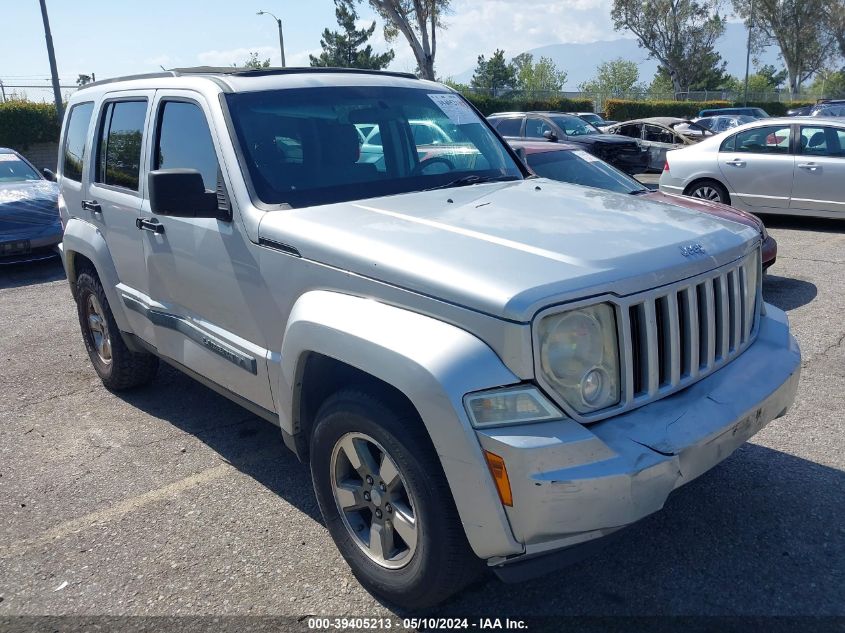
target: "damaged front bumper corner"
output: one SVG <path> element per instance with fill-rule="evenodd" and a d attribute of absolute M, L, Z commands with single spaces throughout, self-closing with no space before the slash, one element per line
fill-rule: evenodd
<path fill-rule="evenodd" d="M 575 560 L 578 556 L 560 556 L 569 550 L 609 535 L 661 509 L 670 493 L 715 466 L 775 418 L 782 416 L 794 400 L 800 373 L 800 351 L 789 330 L 786 314 L 767 304 L 756 341 L 736 359 L 718 371 L 678 393 L 628 413 L 586 426 L 570 420 L 478 431 L 482 447 L 504 458 L 513 494 L 513 506 L 506 510 L 516 539 L 524 544 L 525 554 L 487 561 L 505 579 L 524 579 L 527 570 L 536 567 L 539 574 L 547 570 L 546 554 Z"/>

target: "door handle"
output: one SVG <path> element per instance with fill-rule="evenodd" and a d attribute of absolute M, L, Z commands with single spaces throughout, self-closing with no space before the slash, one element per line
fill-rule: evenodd
<path fill-rule="evenodd" d="M 162 224 L 156 219 L 136 218 L 136 227 L 140 230 L 144 230 L 152 232 L 156 234 L 163 234 L 165 231 L 164 225 Z"/>
<path fill-rule="evenodd" d="M 818 169 L 819 167 L 820 166 L 812 162 L 809 163 L 801 163 L 797 165 L 800 168 L 805 169 L 810 171 L 814 171 Z"/>
<path fill-rule="evenodd" d="M 88 210 L 94 213 L 100 214 L 102 211 L 101 205 L 95 200 L 81 200 L 81 206 L 83 210 Z"/>
<path fill-rule="evenodd" d="M 732 159 L 734 160 L 727 161 L 726 164 L 729 165 L 739 167 L 745 166 L 746 162 L 742 160 L 738 159 Z"/>

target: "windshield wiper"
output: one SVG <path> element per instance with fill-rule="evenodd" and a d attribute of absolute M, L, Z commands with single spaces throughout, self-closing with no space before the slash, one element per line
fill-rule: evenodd
<path fill-rule="evenodd" d="M 517 176 L 480 176 L 475 174 L 471 174 L 451 181 L 442 185 L 437 186 L 425 189 L 422 191 L 428 191 L 486 183 L 493 182 L 501 182 L 505 181 L 518 180 Z"/>

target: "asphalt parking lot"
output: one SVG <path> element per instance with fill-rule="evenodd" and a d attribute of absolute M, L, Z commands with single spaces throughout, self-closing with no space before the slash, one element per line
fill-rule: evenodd
<path fill-rule="evenodd" d="M 91 368 L 80 337 L 73 303 L 58 262 L 0 270 L 0 561 L 0 616 L 31 614 L 122 615 L 334 615 L 379 616 L 394 612 L 359 587 L 323 528 L 305 467 L 284 449 L 277 429 L 164 365 L 152 386 L 120 395 L 105 390 Z M 779 260 L 764 281 L 764 298 L 788 312 L 804 356 L 799 397 L 789 414 L 773 423 L 720 466 L 673 495 L 664 511 L 641 522 L 595 557 L 548 577 L 514 586 L 489 578 L 439 609 L 439 613 L 469 616 L 609 615 L 845 615 L 845 222 L 766 218 L 780 246 Z"/>

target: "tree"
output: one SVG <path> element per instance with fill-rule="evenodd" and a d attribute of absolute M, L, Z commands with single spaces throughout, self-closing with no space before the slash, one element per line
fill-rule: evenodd
<path fill-rule="evenodd" d="M 486 90 L 495 95 L 505 90 L 513 89 L 516 83 L 516 71 L 514 65 L 506 63 L 503 50 L 497 49 L 488 61 L 483 55 L 478 55 L 477 66 L 471 81 L 471 86 L 476 89 Z"/>
<path fill-rule="evenodd" d="M 598 66 L 596 76 L 580 85 L 578 89 L 582 92 L 616 98 L 622 97 L 633 91 L 642 91 L 643 87 L 637 84 L 639 78 L 638 65 L 634 62 L 620 58 L 602 63 Z"/>
<path fill-rule="evenodd" d="M 94 80 L 91 75 L 83 74 L 79 74 L 76 81 L 77 85 L 81 87 L 90 83 Z"/>
<path fill-rule="evenodd" d="M 718 14 L 722 0 L 613 0 L 611 15 L 616 29 L 628 28 L 638 39 L 639 45 L 643 48 L 667 70 L 675 93 L 685 90 L 701 79 L 704 67 L 718 65 L 720 58 L 714 47 L 716 41 L 725 30 L 725 19 Z"/>
<path fill-rule="evenodd" d="M 513 58 L 511 63 L 515 74 L 515 85 L 518 90 L 532 93 L 541 92 L 560 92 L 563 88 L 567 78 L 567 72 L 558 69 L 555 63 L 550 58 L 542 57 L 535 64 L 532 53 L 523 53 Z"/>
<path fill-rule="evenodd" d="M 657 97 L 671 96 L 673 99 L 675 93 L 673 84 L 667 72 L 661 67 L 659 67 L 654 76 L 650 85 L 648 86 L 647 91 L 652 98 Z"/>
<path fill-rule="evenodd" d="M 828 70 L 822 70 L 815 76 L 814 81 L 809 90 L 810 94 L 816 96 L 820 95 L 832 98 L 845 97 L 845 70 L 832 71 Z"/>
<path fill-rule="evenodd" d="M 837 0 L 831 0 L 829 3 L 829 11 L 828 20 L 839 48 L 839 54 L 845 60 L 845 4 Z"/>
<path fill-rule="evenodd" d="M 788 85 L 790 93 L 793 97 L 797 96 L 804 81 L 823 68 L 835 54 L 838 35 L 830 21 L 830 6 L 838 0 L 754 0 L 754 15 L 751 17 L 751 0 L 733 0 L 735 12 L 742 17 L 751 28 L 752 48 L 756 52 L 773 43 L 778 44 L 788 75 Z"/>
<path fill-rule="evenodd" d="M 260 60 L 257 52 L 250 52 L 248 59 L 240 66 L 248 69 L 256 69 L 269 68 L 271 65 L 269 57 L 262 61 Z M 237 64 L 233 64 L 233 66 L 237 66 Z"/>
<path fill-rule="evenodd" d="M 416 59 L 420 76 L 425 79 L 435 80 L 434 66 L 437 47 L 436 33 L 438 28 L 444 28 L 440 18 L 448 10 L 451 0 L 366 0 L 385 22 L 384 33 L 388 42 L 392 41 L 401 33 L 409 43 Z"/>
<path fill-rule="evenodd" d="M 392 50 L 382 54 L 374 54 L 372 46 L 366 43 L 374 32 L 377 24 L 374 20 L 369 28 L 356 29 L 356 23 L 358 15 L 351 0 L 335 0 L 335 14 L 341 31 L 330 31 L 327 27 L 323 32 L 320 44 L 323 50 L 319 57 L 310 54 L 310 65 L 324 67 L 340 67 L 370 69 L 380 70 L 386 67 L 395 57 Z"/>

